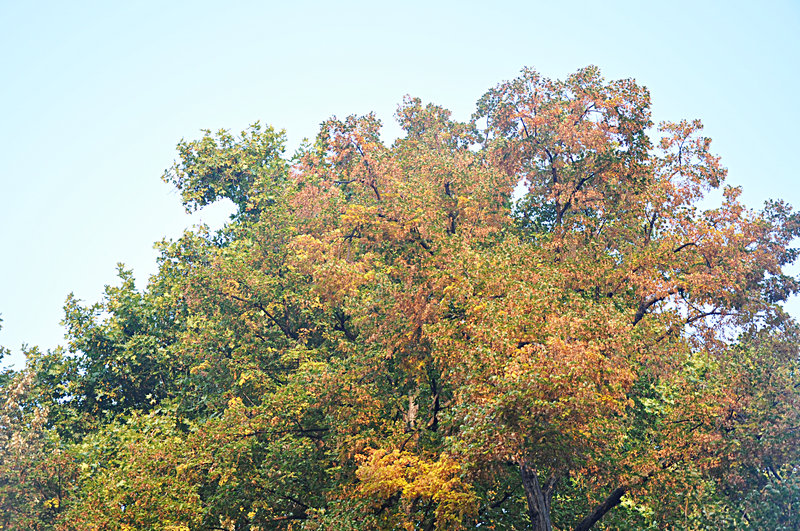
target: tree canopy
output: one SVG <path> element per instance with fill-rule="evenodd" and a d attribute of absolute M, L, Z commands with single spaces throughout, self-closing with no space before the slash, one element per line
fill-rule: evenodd
<path fill-rule="evenodd" d="M 142 291 L 122 266 L 119 286 L 108 286 L 103 301 L 88 306 L 70 296 L 64 308 L 68 345 L 49 353 L 30 349 L 25 369 L 0 375 L 0 529 L 72 530 L 139 529 L 664 529 L 795 529 L 800 523 L 798 326 L 781 304 L 799 288 L 786 269 L 798 255 L 790 245 L 800 232 L 800 217 L 779 200 L 753 211 L 739 201 L 740 189 L 724 185 L 726 172 L 698 121 L 652 124 L 649 92 L 633 80 L 605 81 L 593 66 L 558 81 L 528 70 L 486 92 L 469 121 L 459 122 L 444 108 L 407 96 L 396 113 L 405 135 L 386 146 L 375 115 L 327 119 L 315 140 L 287 157 L 283 132 L 257 124 L 237 136 L 225 130 L 178 144 L 180 159 L 163 176 L 178 189 L 189 211 L 226 197 L 238 207 L 229 224 L 214 234 L 201 227 L 160 245 L 159 271 Z"/>

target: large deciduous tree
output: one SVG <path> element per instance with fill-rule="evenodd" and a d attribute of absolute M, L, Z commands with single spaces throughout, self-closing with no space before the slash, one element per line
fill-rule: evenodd
<path fill-rule="evenodd" d="M 701 211 L 698 204 L 708 191 L 720 187 L 726 175 L 695 121 L 661 125 L 662 137 L 654 147 L 646 133 L 650 125 L 648 92 L 630 80 L 605 83 L 594 68 L 586 68 L 562 82 L 544 79 L 531 70 L 485 94 L 473 123 L 455 123 L 443 109 L 408 99 L 397 113 L 407 135 L 388 149 L 380 143 L 373 118 L 326 122 L 316 145 L 295 168 L 295 215 L 301 234 L 294 242 L 324 303 L 345 312 L 359 334 L 355 342 L 367 369 L 358 385 L 375 385 L 369 396 L 403 411 L 394 424 L 364 441 L 357 475 L 359 492 L 369 492 L 379 513 L 394 507 L 406 519 L 424 522 L 430 516 L 413 512 L 426 498 L 397 478 L 409 458 L 452 463 L 472 485 L 463 491 L 459 520 L 480 519 L 477 488 L 489 491 L 513 474 L 524 492 L 531 524 L 537 529 L 551 529 L 551 502 L 560 489 L 577 487 L 597 504 L 561 522 L 587 530 L 622 501 L 653 489 L 674 493 L 675 506 L 704 477 L 733 482 L 731 463 L 764 466 L 768 446 L 786 458 L 796 443 L 792 432 L 796 419 L 789 408 L 769 419 L 780 445 L 752 433 L 754 413 L 740 409 L 759 392 L 796 397 L 791 377 L 742 390 L 740 378 L 753 378 L 753 337 L 768 337 L 788 375 L 796 360 L 794 327 L 776 304 L 797 288 L 781 269 L 795 257 L 787 247 L 798 230 L 797 218 L 783 203 L 771 203 L 758 214 L 738 202 L 739 189 L 724 188 L 720 207 Z M 515 205 L 512 190 L 521 183 L 525 190 Z M 739 436 L 760 443 L 745 450 Z"/>
<path fill-rule="evenodd" d="M 238 137 L 224 131 L 178 145 L 181 158 L 164 177 L 180 190 L 187 210 L 227 197 L 239 208 L 229 225 L 213 236 L 199 230 L 162 245 L 161 269 L 144 292 L 135 291 L 129 272 L 96 308 L 68 301 L 66 318 L 72 354 L 38 355 L 27 378 L 40 388 L 25 405 L 6 404 L 6 432 L 32 433 L 58 450 L 71 474 L 62 509 L 39 527 L 94 528 L 289 529 L 588 529 L 598 524 L 620 529 L 790 527 L 796 524 L 798 447 L 798 328 L 780 306 L 799 286 L 784 270 L 796 257 L 789 245 L 800 229 L 798 217 L 782 202 L 769 202 L 761 212 L 744 207 L 696 121 L 662 124 L 653 135 L 648 91 L 631 80 L 606 82 L 593 66 L 557 82 L 529 70 L 487 92 L 470 121 L 458 122 L 443 108 L 408 97 L 396 113 L 405 134 L 388 147 L 380 138 L 380 122 L 372 115 L 325 121 L 315 141 L 287 160 L 283 133 L 257 125 Z"/>

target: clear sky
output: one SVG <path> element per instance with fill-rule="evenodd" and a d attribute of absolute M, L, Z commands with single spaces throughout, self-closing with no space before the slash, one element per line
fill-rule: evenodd
<path fill-rule="evenodd" d="M 797 0 L 729 1 L 528 1 L 278 2 L 129 1 L 125 2 L 27 2 L 7 0 L 0 2 L 0 311 L 3 321 L 0 343 L 12 349 L 19 364 L 21 343 L 51 348 L 63 342 L 62 305 L 69 292 L 89 303 L 100 299 L 104 285 L 115 282 L 117 261 L 132 267 L 141 287 L 155 270 L 154 241 L 177 237 L 184 228 L 201 220 L 216 225 L 229 213 L 214 206 L 192 217 L 184 214 L 177 194 L 159 178 L 176 157 L 175 145 L 181 138 L 196 139 L 204 128 L 241 130 L 256 120 L 286 129 L 292 150 L 326 118 L 375 111 L 387 126 L 387 139 L 397 134 L 392 115 L 405 93 L 451 108 L 457 118 L 468 119 L 476 100 L 488 89 L 529 65 L 548 77 L 559 78 L 591 63 L 600 67 L 606 79 L 633 77 L 651 90 L 655 121 L 700 118 L 729 171 L 728 183 L 743 186 L 745 202 L 757 208 L 768 198 L 782 198 L 800 208 L 797 161 L 800 138 L 800 4 Z M 800 316 L 800 305 L 792 302 L 792 313 Z"/>

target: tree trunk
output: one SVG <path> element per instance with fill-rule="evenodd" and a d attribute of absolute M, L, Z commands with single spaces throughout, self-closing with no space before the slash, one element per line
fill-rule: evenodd
<path fill-rule="evenodd" d="M 547 482 L 546 489 L 542 489 L 539 483 L 536 471 L 530 468 L 524 461 L 520 466 L 520 470 L 523 486 L 525 491 L 529 514 L 532 525 L 532 529 L 536 531 L 552 531 L 552 526 L 550 518 L 550 503 L 554 481 L 551 480 Z"/>

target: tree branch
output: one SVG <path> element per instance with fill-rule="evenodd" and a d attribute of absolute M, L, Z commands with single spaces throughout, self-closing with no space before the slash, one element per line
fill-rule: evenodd
<path fill-rule="evenodd" d="M 592 527 L 612 509 L 620 503 L 624 494 L 628 491 L 628 486 L 623 486 L 617 488 L 599 505 L 576 526 L 574 531 L 587 531 Z"/>

